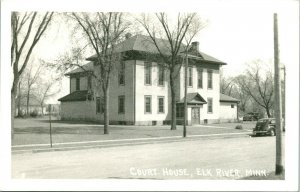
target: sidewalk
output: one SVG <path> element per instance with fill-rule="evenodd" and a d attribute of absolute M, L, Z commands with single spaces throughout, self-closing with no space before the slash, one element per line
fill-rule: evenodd
<path fill-rule="evenodd" d="M 162 142 L 175 142 L 179 141 L 203 138 L 234 137 L 249 136 L 253 125 L 251 124 L 243 124 L 244 130 L 238 130 L 234 129 L 237 124 L 232 123 L 222 124 L 216 124 L 192 126 L 187 126 L 187 138 L 182 138 L 183 126 L 177 126 L 177 130 L 170 130 L 170 125 L 162 126 L 137 126 L 115 125 L 110 126 L 108 135 L 103 135 L 103 125 L 80 123 L 57 121 L 52 121 L 52 148 L 50 148 L 50 135 L 49 122 L 45 119 L 17 119 L 15 122 L 15 136 L 13 141 L 12 152 L 35 152 L 61 150 L 68 150 L 92 147 L 106 147 L 126 145 L 131 145 Z"/>

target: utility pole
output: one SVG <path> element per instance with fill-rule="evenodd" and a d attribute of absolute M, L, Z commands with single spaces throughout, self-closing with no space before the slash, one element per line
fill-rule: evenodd
<path fill-rule="evenodd" d="M 187 117 L 187 87 L 188 83 L 187 80 L 188 64 L 188 55 L 186 50 L 186 55 L 185 70 L 185 84 L 184 88 L 185 86 L 184 93 L 184 118 L 183 133 L 183 137 L 186 137 L 186 133 Z"/>
<path fill-rule="evenodd" d="M 276 127 L 276 157 L 275 174 L 278 175 L 282 174 L 284 170 L 282 160 L 282 149 L 283 151 L 282 144 L 282 112 L 281 91 L 281 80 L 280 76 L 279 55 L 278 34 L 277 13 L 274 13 L 274 66 L 275 72 L 274 76 L 275 94 L 275 107 Z"/>

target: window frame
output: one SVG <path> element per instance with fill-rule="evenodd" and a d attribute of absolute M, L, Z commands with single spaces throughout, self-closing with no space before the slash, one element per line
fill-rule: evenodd
<path fill-rule="evenodd" d="M 120 64 L 120 66 L 118 76 L 118 84 L 121 86 L 125 86 L 125 61 L 121 61 Z M 123 78 L 123 82 L 121 82 L 121 76 Z"/>
<path fill-rule="evenodd" d="M 75 77 L 75 91 L 79 91 L 80 89 L 80 77 Z"/>
<path fill-rule="evenodd" d="M 188 66 L 188 73 L 187 71 L 188 75 L 188 79 L 187 77 L 188 83 L 188 87 L 193 87 L 193 66 Z M 191 86 L 190 84 L 191 82 Z"/>
<path fill-rule="evenodd" d="M 213 112 L 213 98 L 212 97 L 208 97 L 207 100 L 207 113 L 212 114 Z M 210 109 L 210 104 L 211 106 L 211 112 Z"/>
<path fill-rule="evenodd" d="M 203 89 L 203 69 L 199 67 L 197 69 L 197 88 L 202 89 Z M 201 77 L 201 85 L 199 82 L 200 78 L 198 77 Z"/>
<path fill-rule="evenodd" d="M 119 95 L 118 98 L 118 114 L 125 114 L 125 95 Z M 120 103 L 121 105 L 121 99 L 123 99 L 123 106 L 121 107 Z M 122 109 L 124 110 L 121 110 Z"/>
<path fill-rule="evenodd" d="M 147 114 L 152 114 L 152 95 L 145 95 L 144 98 L 144 113 Z M 147 111 L 147 102 L 146 102 L 149 97 L 150 101 L 150 112 Z"/>
<path fill-rule="evenodd" d="M 213 70 L 207 70 L 207 89 L 213 89 Z M 210 81 L 211 83 L 211 88 L 210 85 Z"/>
<path fill-rule="evenodd" d="M 158 86 L 164 86 L 165 84 L 165 69 L 163 65 L 164 64 L 157 64 L 158 72 Z M 161 74 L 162 76 L 162 81 L 161 79 Z M 162 82 L 162 85 L 161 83 Z"/>
<path fill-rule="evenodd" d="M 146 61 L 144 63 L 144 84 L 147 85 L 152 85 L 152 62 Z M 149 84 L 147 81 L 147 74 L 149 71 Z"/>
<path fill-rule="evenodd" d="M 87 77 L 87 88 L 88 90 L 92 89 L 92 77 L 93 76 L 89 75 Z"/>
<path fill-rule="evenodd" d="M 164 114 L 165 112 L 165 97 L 163 96 L 158 96 L 157 99 L 158 103 L 157 101 L 158 105 L 158 114 Z M 160 99 L 162 99 L 162 109 L 164 110 L 160 111 Z"/>

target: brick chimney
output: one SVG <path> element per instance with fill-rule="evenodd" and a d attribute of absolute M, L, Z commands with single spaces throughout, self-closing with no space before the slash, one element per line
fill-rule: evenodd
<path fill-rule="evenodd" d="M 196 41 L 191 43 L 192 49 L 193 50 L 199 51 L 199 43 L 200 42 Z"/>
<path fill-rule="evenodd" d="M 131 33 L 126 33 L 125 35 L 125 39 L 129 39 L 132 35 Z"/>

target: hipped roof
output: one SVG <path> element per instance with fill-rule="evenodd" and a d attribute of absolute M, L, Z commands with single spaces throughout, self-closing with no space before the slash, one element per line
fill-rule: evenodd
<path fill-rule="evenodd" d="M 129 51 L 139 51 L 157 54 L 159 54 L 159 53 L 151 38 L 148 36 L 140 35 L 136 35 L 134 36 L 129 38 L 118 44 L 115 48 L 115 52 L 118 53 Z M 225 65 L 226 63 L 215 58 L 209 55 L 199 51 L 197 51 L 197 54 L 194 54 L 194 49 L 193 52 L 188 53 L 195 56 L 199 58 L 198 59 L 209 62 L 212 62 L 216 64 Z M 160 47 L 162 53 L 166 55 L 170 54 L 169 50 L 169 46 L 170 46 L 168 41 L 164 39 L 157 39 L 158 46 Z M 87 60 L 92 61 L 96 59 L 96 54 L 92 56 L 87 58 Z M 179 49 L 179 53 L 182 53 L 184 50 L 184 45 L 182 45 L 180 51 Z"/>

